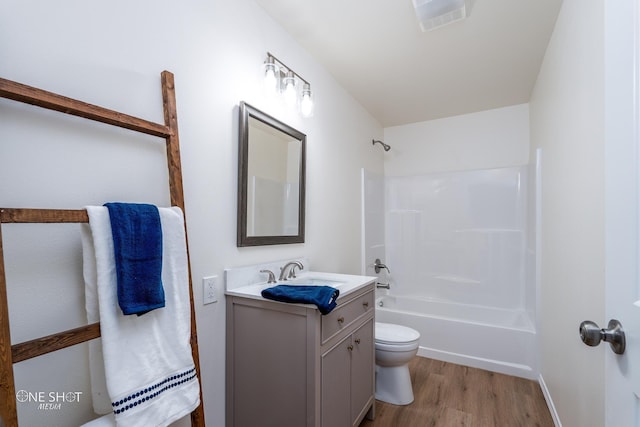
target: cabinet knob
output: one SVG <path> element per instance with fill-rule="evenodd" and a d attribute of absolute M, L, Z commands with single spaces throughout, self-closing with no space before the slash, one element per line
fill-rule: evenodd
<path fill-rule="evenodd" d="M 350 351 L 352 351 L 354 347 L 352 346 L 354 345 L 349 344 L 351 345 L 348 345 L 347 349 Z"/>
<path fill-rule="evenodd" d="M 344 321 L 344 317 L 339 317 L 337 320 L 338 322 L 342 324 Z"/>
<path fill-rule="evenodd" d="M 361 341 L 360 338 L 357 338 L 354 340 L 356 344 L 360 344 Z"/>
<path fill-rule="evenodd" d="M 364 301 L 366 302 L 363 302 L 363 306 L 366 308 L 364 309 L 368 308 L 369 304 L 368 301 Z"/>

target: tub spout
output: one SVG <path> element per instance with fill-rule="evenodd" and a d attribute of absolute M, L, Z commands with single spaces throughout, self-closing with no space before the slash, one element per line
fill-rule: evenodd
<path fill-rule="evenodd" d="M 376 282 L 376 288 L 379 288 L 390 289 L 390 283 L 386 283 Z"/>

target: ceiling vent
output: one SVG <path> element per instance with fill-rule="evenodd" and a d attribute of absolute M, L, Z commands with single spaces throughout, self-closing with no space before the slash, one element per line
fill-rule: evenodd
<path fill-rule="evenodd" d="M 415 11 L 422 31 L 429 31 L 443 26 L 466 18 L 470 15 L 472 5 L 476 0 L 413 0 Z"/>

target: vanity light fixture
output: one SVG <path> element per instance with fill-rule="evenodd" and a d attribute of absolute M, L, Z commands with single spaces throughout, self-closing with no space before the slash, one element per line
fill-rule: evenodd
<path fill-rule="evenodd" d="M 299 106 L 301 114 L 305 117 L 310 117 L 313 113 L 313 100 L 309 82 L 304 79 L 298 74 L 275 57 L 271 53 L 267 52 L 267 58 L 264 64 L 264 82 L 267 93 L 272 94 L 281 93 L 287 106 L 292 107 Z"/>

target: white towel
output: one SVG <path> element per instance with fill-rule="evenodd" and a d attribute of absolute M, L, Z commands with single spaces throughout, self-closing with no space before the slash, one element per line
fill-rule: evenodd
<path fill-rule="evenodd" d="M 111 427 L 116 426 L 115 418 L 113 412 L 88 422 L 82 425 L 81 427 Z"/>
<path fill-rule="evenodd" d="M 163 237 L 163 260 L 162 279 L 165 295 L 166 306 L 141 315 L 123 315 L 118 305 L 114 251 L 108 211 L 106 207 L 87 207 L 90 223 L 82 227 L 85 286 L 87 316 L 89 322 L 100 320 L 101 328 L 101 343 L 109 404 L 104 404 L 105 392 L 99 357 L 100 345 L 96 343 L 90 347 L 92 394 L 95 412 L 102 413 L 112 409 L 118 426 L 165 426 L 193 411 L 199 404 L 199 386 L 190 346 L 190 306 L 186 242 L 182 210 L 175 208 L 159 208 Z"/>

